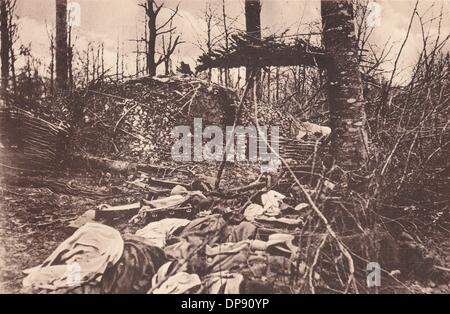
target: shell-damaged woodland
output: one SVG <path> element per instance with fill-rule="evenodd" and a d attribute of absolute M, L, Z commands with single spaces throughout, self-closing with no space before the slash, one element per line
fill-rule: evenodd
<path fill-rule="evenodd" d="M 1 101 L 0 110 L 0 291 L 4 293 L 75 293 L 212 294 L 273 293 L 296 294 L 321 293 L 450 293 L 450 30 L 448 1 L 258 0 L 107 0 L 0 0 Z"/>

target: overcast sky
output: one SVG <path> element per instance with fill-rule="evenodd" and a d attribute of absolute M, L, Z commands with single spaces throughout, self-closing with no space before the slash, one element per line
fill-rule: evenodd
<path fill-rule="evenodd" d="M 129 41 L 136 37 L 136 32 L 141 33 L 143 29 L 143 9 L 137 5 L 142 0 L 78 0 L 81 10 L 81 26 L 75 29 L 77 50 L 84 50 L 88 42 L 104 42 L 106 51 L 105 53 L 107 65 L 112 66 L 115 62 L 117 40 L 124 43 L 124 50 L 128 57 L 130 71 L 134 71 L 133 53 L 136 45 Z M 262 0 L 262 25 L 264 34 L 280 33 L 288 28 L 291 33 L 300 32 L 307 32 L 311 23 L 320 23 L 320 0 Z M 52 30 L 54 23 L 55 8 L 54 0 L 17 0 L 21 43 L 26 44 L 31 43 L 34 55 L 48 63 L 49 40 L 47 34 L 47 29 Z M 204 13 L 208 0 L 165 0 L 166 8 L 173 8 L 180 2 L 180 10 L 175 22 L 178 32 L 186 43 L 177 49 L 174 62 L 177 63 L 181 60 L 192 64 L 202 52 L 197 45 L 204 41 L 206 28 Z M 389 38 L 396 48 L 392 50 L 392 57 L 397 52 L 405 36 L 414 5 L 416 0 L 377 1 L 381 6 L 381 25 L 374 30 L 371 43 L 382 46 Z M 420 0 L 419 13 L 427 12 L 427 18 L 434 17 L 443 6 L 445 16 L 441 32 L 446 36 L 450 31 L 450 0 Z M 402 68 L 407 68 L 412 65 L 422 46 L 420 26 L 416 18 L 409 40 L 404 49 L 400 63 Z M 226 11 L 229 18 L 228 23 L 237 29 L 244 29 L 244 0 L 225 0 Z M 219 17 L 221 14 L 222 0 L 211 0 L 212 5 Z M 163 10 L 160 21 L 170 14 L 170 10 Z M 432 34 L 437 31 L 437 22 L 430 30 Z M 214 32 L 221 33 L 224 29 L 217 27 Z"/>

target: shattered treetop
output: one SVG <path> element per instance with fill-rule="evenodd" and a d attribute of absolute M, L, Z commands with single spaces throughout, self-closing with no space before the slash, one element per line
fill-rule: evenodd
<path fill-rule="evenodd" d="M 202 71 L 212 68 L 234 68 L 244 66 L 254 66 L 258 67 L 267 66 L 282 66 L 303 65 L 319 67 L 323 67 L 325 60 L 325 54 L 321 48 L 313 46 L 301 39 L 297 38 L 292 41 L 287 41 L 282 38 L 272 36 L 262 39 L 257 39 L 242 33 L 232 35 L 230 45 L 228 49 L 222 47 L 209 53 L 205 53 L 199 57 L 197 71 Z"/>

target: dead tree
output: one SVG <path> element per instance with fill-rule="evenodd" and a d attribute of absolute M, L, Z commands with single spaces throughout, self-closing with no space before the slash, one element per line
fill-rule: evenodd
<path fill-rule="evenodd" d="M 183 43 L 180 39 L 179 35 L 174 38 L 176 39 L 173 39 L 173 32 L 169 32 L 167 36 L 169 40 L 166 40 L 166 36 L 162 36 L 162 53 L 161 57 L 163 60 L 165 67 L 165 74 L 169 76 L 171 69 L 171 57 L 175 51 L 176 47 L 181 44 Z M 172 24 L 173 20 L 171 20 L 169 26 L 170 29 L 173 29 Z"/>
<path fill-rule="evenodd" d="M 16 91 L 17 83 L 16 85 L 15 65 L 16 57 L 14 47 L 15 42 L 18 40 L 18 27 L 15 21 L 16 17 L 15 13 L 17 2 L 16 0 L 1 0 L 0 5 L 0 14 L 1 48 L 0 53 L 2 68 L 1 76 L 2 84 L 2 92 L 6 92 L 11 82 L 12 82 L 13 91 Z"/>
<path fill-rule="evenodd" d="M 9 23 L 8 21 L 9 28 L 9 32 L 10 46 L 9 44 L 10 52 L 10 81 L 12 81 L 13 90 L 14 94 L 17 90 L 17 84 L 15 64 L 16 62 L 16 55 L 14 45 L 18 39 L 18 25 L 14 22 L 15 16 L 16 0 L 8 0 L 9 6 Z"/>
<path fill-rule="evenodd" d="M 364 102 L 361 75 L 359 70 L 357 41 L 354 22 L 353 5 L 351 0 L 333 1 L 321 0 L 321 9 L 323 28 L 323 40 L 327 57 L 326 67 L 328 79 L 327 86 L 328 101 L 330 108 L 332 133 L 332 149 L 334 160 L 340 167 L 349 170 L 356 170 L 365 165 L 368 159 L 368 142 L 366 130 L 366 117 L 364 109 Z"/>
<path fill-rule="evenodd" d="M 227 21 L 226 9 L 225 0 L 222 0 L 222 18 L 224 33 L 225 47 L 225 51 L 229 52 L 229 36 L 230 38 L 229 31 Z M 226 67 L 224 72 L 225 74 L 225 86 L 228 87 L 229 83 L 229 69 L 227 68 Z M 221 81 L 222 79 L 222 68 L 221 70 Z"/>
<path fill-rule="evenodd" d="M 50 86 L 49 87 L 50 91 L 53 95 L 54 90 L 55 62 L 55 37 L 53 31 L 54 30 L 47 30 L 47 34 L 50 41 L 50 63 L 48 68 L 48 72 L 50 77 L 50 83 L 49 81 Z"/>
<path fill-rule="evenodd" d="M 73 66 L 74 46 L 72 42 L 72 26 L 69 26 L 67 31 L 68 41 L 67 39 L 68 47 L 67 64 L 68 70 L 67 68 L 68 74 L 68 85 L 71 89 L 74 85 L 73 70 Z"/>
<path fill-rule="evenodd" d="M 140 47 L 139 37 L 138 35 L 137 24 L 136 27 L 136 37 L 135 35 L 136 48 L 135 55 L 136 53 L 135 66 L 135 76 L 138 77 L 139 77 L 140 71 L 140 52 L 141 54 Z"/>
<path fill-rule="evenodd" d="M 119 73 L 120 53 L 120 44 L 119 39 L 118 37 L 116 48 L 116 55 L 115 66 L 115 70 L 116 80 L 119 81 Z"/>
<path fill-rule="evenodd" d="M 212 5 L 212 0 L 209 0 L 206 5 L 203 15 L 203 20 L 206 25 L 206 37 L 197 39 L 197 46 L 203 53 L 208 55 L 212 55 L 215 47 L 220 43 L 224 36 L 223 32 L 219 31 L 217 28 L 220 22 L 221 21 L 217 21 L 217 8 Z M 212 68 L 208 68 L 207 78 L 210 82 L 212 79 Z"/>
<path fill-rule="evenodd" d="M 67 89 L 68 71 L 68 48 L 67 25 L 67 0 L 56 0 L 56 56 L 55 60 L 56 66 L 56 89 Z"/>
<path fill-rule="evenodd" d="M 125 53 L 124 42 L 122 42 L 121 57 L 121 76 L 122 80 L 124 79 L 125 71 Z"/>
<path fill-rule="evenodd" d="M 86 54 L 85 72 L 86 80 L 86 86 L 88 86 L 90 81 L 89 66 L 90 68 L 90 55 L 89 51 L 90 51 L 91 42 L 88 42 L 87 48 L 85 52 Z"/>
<path fill-rule="evenodd" d="M 207 53 L 210 54 L 212 53 L 212 48 L 213 44 L 212 37 L 212 25 L 213 15 L 210 1 L 207 5 L 205 12 L 205 20 L 207 27 L 207 38 L 206 43 L 207 49 Z M 208 80 L 211 81 L 212 77 L 212 68 L 208 69 Z"/>
<path fill-rule="evenodd" d="M 7 0 L 1 0 L 0 5 L 0 20 L 1 42 L 1 49 L 0 53 L 1 57 L 1 86 L 2 94 L 5 95 L 7 91 L 9 83 L 10 55 L 9 57 L 10 45 L 10 41 L 8 27 L 8 11 Z"/>
<path fill-rule="evenodd" d="M 245 9 L 246 27 L 247 35 L 251 38 L 257 40 L 261 40 L 261 20 L 260 16 L 261 10 L 261 4 L 260 0 L 245 0 Z M 261 98 L 261 72 L 259 68 L 255 67 L 246 67 L 246 79 L 251 88 L 256 87 L 256 94 L 258 98 Z M 253 93 L 250 94 L 253 95 Z"/>
<path fill-rule="evenodd" d="M 159 36 L 173 32 L 176 28 L 171 26 L 174 18 L 178 13 L 179 5 L 173 10 L 171 16 L 159 26 L 157 24 L 157 17 L 164 5 L 163 3 L 159 5 L 153 0 L 149 0 L 139 5 L 144 8 L 146 16 L 146 33 L 145 38 L 140 39 L 146 44 L 146 64 L 147 74 L 154 77 L 156 74 L 157 67 L 168 59 L 175 49 L 172 44 L 170 48 L 167 52 L 173 50 L 168 57 L 161 54 L 158 60 L 155 60 L 156 52 L 156 44 L 158 36 Z M 179 44 L 179 39 L 173 42 Z"/>
<path fill-rule="evenodd" d="M 102 77 L 106 72 L 105 71 L 105 66 L 104 49 L 104 44 L 102 41 L 101 46 L 101 73 Z"/>
<path fill-rule="evenodd" d="M 96 72 L 97 66 L 97 61 L 94 49 L 94 45 L 91 46 L 92 64 L 91 62 L 92 70 L 92 81 L 94 82 L 96 79 L 97 70 Z"/>

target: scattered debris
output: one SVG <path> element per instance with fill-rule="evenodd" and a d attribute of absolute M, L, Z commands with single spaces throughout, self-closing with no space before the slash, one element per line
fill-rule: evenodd
<path fill-rule="evenodd" d="M 168 187 L 168 181 L 173 188 L 166 194 L 150 200 L 144 198 L 140 201 L 124 205 L 99 204 L 96 210 L 90 210 L 69 224 L 70 228 L 79 228 L 58 247 L 42 265 L 26 271 L 28 275 L 23 281 L 25 289 L 40 290 L 61 293 L 76 293 L 86 291 L 109 291 L 115 293 L 131 291 L 143 293 L 182 293 L 207 292 L 239 293 L 243 291 L 245 284 L 259 277 L 269 275 L 260 268 L 262 262 L 271 272 L 276 270 L 280 262 L 284 264 L 296 256 L 298 249 L 294 243 L 295 237 L 288 234 L 272 232 L 265 241 L 258 234 L 261 224 L 277 222 L 283 224 L 287 231 L 294 221 L 297 227 L 300 221 L 284 217 L 280 208 L 287 197 L 273 190 L 262 194 L 260 199 L 263 205 L 251 204 L 246 207 L 244 214 L 247 221 L 234 220 L 235 212 L 225 211 L 221 214 L 209 213 L 202 217 L 199 212 L 180 218 L 175 218 L 173 212 L 183 210 L 194 198 L 204 200 L 213 192 L 190 191 L 185 187 L 201 185 L 195 184 L 175 185 L 175 181 L 150 179 L 152 186 Z M 123 234 L 111 227 L 99 223 L 116 224 L 119 219 L 131 227 L 146 224 L 141 228 L 135 231 L 135 235 Z M 149 250 L 149 258 L 141 265 L 130 264 L 129 256 L 135 250 Z M 78 281 L 67 283 L 67 268 L 74 263 L 79 263 L 83 270 Z M 137 273 L 144 277 L 130 277 L 128 281 L 123 280 L 123 267 L 132 274 Z M 169 212 L 170 218 L 152 215 L 156 211 Z M 163 253 L 157 253 L 156 249 L 162 249 Z M 153 267 L 148 271 L 143 271 L 147 267 Z M 264 216 L 268 211 L 272 216 Z M 131 238 L 133 244 L 126 243 Z M 246 262 L 253 260 L 251 266 Z"/>

